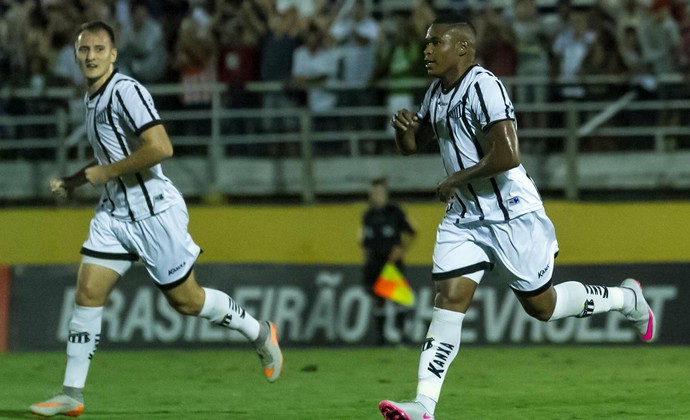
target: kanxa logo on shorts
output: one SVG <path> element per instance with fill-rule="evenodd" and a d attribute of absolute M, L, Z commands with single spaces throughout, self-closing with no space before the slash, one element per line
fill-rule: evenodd
<path fill-rule="evenodd" d="M 549 269 L 550 268 L 550 264 L 547 264 L 547 266 L 538 272 L 538 278 L 540 278 L 544 276 Z"/>
<path fill-rule="evenodd" d="M 447 343 L 441 342 L 437 348 L 436 353 L 433 360 L 428 365 L 427 370 L 432 373 L 441 380 L 441 376 L 445 371 L 445 365 L 449 356 L 454 348 L 454 345 Z"/>
<path fill-rule="evenodd" d="M 183 262 L 183 263 L 173 268 L 169 269 L 168 274 L 169 276 L 173 274 L 181 269 L 186 266 L 186 262 Z"/>

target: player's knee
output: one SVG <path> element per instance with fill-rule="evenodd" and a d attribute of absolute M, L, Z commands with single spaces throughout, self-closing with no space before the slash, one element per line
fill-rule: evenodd
<path fill-rule="evenodd" d="M 201 307 L 202 306 L 190 299 L 188 300 L 182 300 L 184 301 L 176 300 L 169 300 L 170 305 L 179 313 L 183 315 L 188 315 L 193 316 L 197 315 L 201 311 Z"/>
<path fill-rule="evenodd" d="M 466 294 L 459 291 L 444 290 L 436 293 L 435 304 L 436 307 L 465 313 L 471 302 L 471 297 Z"/>
<path fill-rule="evenodd" d="M 536 319 L 544 322 L 549 321 L 552 315 L 553 311 L 552 309 L 544 308 L 539 308 L 530 306 L 528 307 L 524 307 L 527 314 Z"/>
<path fill-rule="evenodd" d="M 92 284 L 81 284 L 77 289 L 75 293 L 75 300 L 76 304 L 83 306 L 103 306 L 107 298 L 107 294 L 103 293 L 102 288 Z"/>
<path fill-rule="evenodd" d="M 199 289 L 200 293 L 184 293 L 166 294 L 166 297 L 170 305 L 180 314 L 185 315 L 195 316 L 199 314 L 202 308 L 204 301 L 204 297 L 203 290 Z"/>
<path fill-rule="evenodd" d="M 171 302 L 171 306 L 179 313 L 183 315 L 188 315 L 193 316 L 198 314 L 201 308 L 198 308 L 194 305 L 188 302 Z"/>

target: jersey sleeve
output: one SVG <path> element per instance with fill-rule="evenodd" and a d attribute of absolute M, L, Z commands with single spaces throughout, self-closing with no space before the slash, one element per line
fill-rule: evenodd
<path fill-rule="evenodd" d="M 475 82 L 472 88 L 475 100 L 471 101 L 475 115 L 477 116 L 483 131 L 486 132 L 495 123 L 506 120 L 515 120 L 514 108 L 505 88 L 501 81 L 493 75 L 482 77 Z"/>
<path fill-rule="evenodd" d="M 118 107 L 122 119 L 129 128 L 138 136 L 147 129 L 158 124 L 162 123 L 151 96 L 147 89 L 141 85 L 133 81 L 128 80 L 120 83 L 115 87 L 113 95 Z"/>
<path fill-rule="evenodd" d="M 421 104 L 419 109 L 416 114 L 419 119 L 426 122 L 430 121 L 430 104 L 431 98 L 436 90 L 440 82 L 433 82 L 429 87 Z"/>

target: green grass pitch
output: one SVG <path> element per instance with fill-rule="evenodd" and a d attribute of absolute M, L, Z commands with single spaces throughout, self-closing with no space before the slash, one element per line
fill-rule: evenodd
<path fill-rule="evenodd" d="M 418 350 L 395 348 L 358 349 L 286 349 L 283 376 L 276 384 L 268 384 L 263 377 L 257 360 L 251 350 L 203 351 L 110 351 L 102 348 L 95 356 L 87 386 L 84 419 L 369 419 L 381 419 L 376 406 L 381 399 L 410 399 L 415 393 Z M 678 347 L 543 347 L 463 348 L 449 373 L 436 414 L 437 419 L 690 419 L 690 349 Z M 0 418 L 34 418 L 27 410 L 30 404 L 49 397 L 60 389 L 64 364 L 64 352 L 0 354 Z"/>

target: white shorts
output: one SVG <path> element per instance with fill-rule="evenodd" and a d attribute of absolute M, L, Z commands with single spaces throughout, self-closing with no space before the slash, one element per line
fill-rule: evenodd
<path fill-rule="evenodd" d="M 446 217 L 439 226 L 434 250 L 432 276 L 433 280 L 442 280 L 463 276 L 480 271 L 493 271 L 497 277 L 508 284 L 514 290 L 527 293 L 539 291 L 549 284 L 553 273 L 555 256 L 559 250 L 554 227 L 544 210 L 540 209 L 520 216 L 508 222 L 475 222 L 457 225 L 454 218 Z"/>
<path fill-rule="evenodd" d="M 137 221 L 127 221 L 112 217 L 109 212 L 99 209 L 91 221 L 89 235 L 80 252 L 85 256 L 85 262 L 98 264 L 102 260 L 102 265 L 113 269 L 122 275 L 128 266 L 123 270 L 121 263 L 111 266 L 107 261 L 134 261 L 141 259 L 155 282 L 163 288 L 172 287 L 182 282 L 188 277 L 195 262 L 201 251 L 200 247 L 194 242 L 187 230 L 189 218 L 186 206 L 183 201 L 153 216 Z"/>

